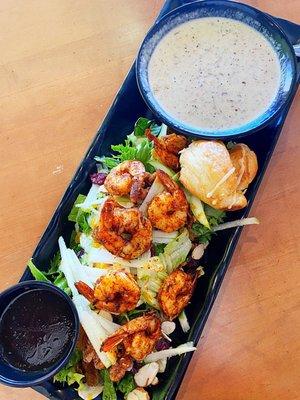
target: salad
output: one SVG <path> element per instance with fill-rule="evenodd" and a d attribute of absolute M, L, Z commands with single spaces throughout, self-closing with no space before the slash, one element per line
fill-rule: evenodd
<path fill-rule="evenodd" d="M 211 239 L 218 231 L 259 222 L 256 218 L 248 218 L 224 223 L 227 213 L 247 206 L 245 192 L 257 173 L 257 161 L 255 153 L 244 144 L 230 143 L 226 145 L 220 141 L 204 140 L 193 141 L 170 131 L 164 124 L 159 125 L 145 118 L 139 118 L 132 132 L 122 144 L 112 146 L 113 156 L 95 157 L 97 170 L 90 175 L 91 187 L 87 195 L 79 194 L 68 217 L 74 224 L 74 229 L 67 245 L 63 237 L 59 237 L 59 250 L 52 260 L 48 272 L 40 271 L 30 259 L 28 266 L 35 279 L 49 281 L 62 289 L 71 296 L 79 315 L 81 329 L 76 349 L 68 363 L 54 378 L 55 382 L 74 387 L 82 399 L 90 400 L 102 393 L 104 400 L 115 400 L 119 395 L 128 400 L 146 400 L 151 398 L 151 387 L 160 383 L 162 374 L 172 358 L 196 349 L 192 341 L 173 345 L 172 334 L 176 328 L 188 332 L 193 321 L 188 321 L 185 310 L 192 297 L 197 281 L 205 272 L 201 266 L 201 260 Z"/>

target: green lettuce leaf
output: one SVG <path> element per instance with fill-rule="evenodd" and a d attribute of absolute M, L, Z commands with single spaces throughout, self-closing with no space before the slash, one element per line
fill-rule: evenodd
<path fill-rule="evenodd" d="M 76 205 L 79 204 L 83 203 L 86 197 L 85 195 L 81 194 L 79 194 L 75 201 L 71 210 L 68 216 L 68 220 L 72 222 L 77 222 L 77 220 L 78 214 L 80 210 Z"/>
<path fill-rule="evenodd" d="M 215 209 L 210 206 L 206 204 L 204 206 L 204 211 L 208 221 L 209 225 L 209 227 L 205 226 L 199 222 L 197 222 L 193 223 L 192 227 L 192 231 L 196 238 L 199 243 L 205 244 L 209 242 L 214 234 L 214 232 L 210 229 L 222 223 L 226 215 L 227 214 L 223 211 Z"/>
<path fill-rule="evenodd" d="M 117 400 L 116 390 L 115 389 L 114 385 L 109 376 L 109 371 L 106 369 L 102 369 L 101 371 L 101 375 L 103 382 L 103 390 L 102 399 L 105 400 Z"/>
<path fill-rule="evenodd" d="M 90 212 L 84 211 L 75 205 L 83 203 L 86 198 L 86 196 L 81 194 L 79 194 L 68 216 L 69 221 L 77 223 L 80 231 L 86 234 L 89 234 L 92 230 L 88 222 L 88 219 L 90 215 Z"/>
<path fill-rule="evenodd" d="M 195 236 L 197 241 L 200 243 L 204 244 L 208 243 L 211 239 L 212 235 L 214 234 L 213 231 L 202 224 L 198 222 L 196 222 L 192 224 L 192 231 Z"/>
<path fill-rule="evenodd" d="M 50 282 L 61 289 L 70 296 L 71 295 L 71 291 L 69 287 L 66 279 L 62 271 L 59 270 L 60 259 L 60 255 L 58 251 L 50 262 L 50 268 L 48 272 L 44 272 L 37 268 L 31 258 L 27 265 L 31 273 L 35 279 L 39 281 Z"/>
<path fill-rule="evenodd" d="M 125 375 L 119 383 L 118 382 L 117 388 L 119 391 L 123 393 L 125 398 L 126 398 L 129 393 L 133 390 L 134 390 L 136 386 L 133 375 L 132 373 L 126 373 Z"/>
<path fill-rule="evenodd" d="M 67 385 L 78 384 L 78 386 L 80 386 L 84 377 L 85 376 L 81 374 L 76 371 L 76 367 L 82 358 L 82 354 L 77 348 L 73 353 L 71 357 L 66 366 L 62 369 L 54 376 L 53 381 L 55 382 L 66 383 Z"/>
<path fill-rule="evenodd" d="M 136 122 L 134 126 L 134 135 L 138 137 L 142 137 L 145 136 L 145 130 L 151 126 L 152 121 L 146 118 L 142 117 L 140 117 Z"/>
<path fill-rule="evenodd" d="M 225 217 L 226 217 L 226 213 L 224 211 L 215 209 L 212 207 L 206 204 L 204 206 L 204 210 L 208 220 L 210 227 L 213 227 L 222 223 L 223 222 Z"/>
<path fill-rule="evenodd" d="M 27 264 L 28 268 L 29 268 L 31 273 L 35 279 L 39 281 L 50 282 L 50 280 L 46 277 L 45 273 L 39 270 L 34 264 L 32 260 L 33 259 L 30 259 Z"/>
<path fill-rule="evenodd" d="M 157 256 L 162 253 L 163 253 L 166 246 L 166 244 L 162 243 L 153 243 L 154 251 L 156 256 Z"/>
<path fill-rule="evenodd" d="M 182 233 L 175 238 L 167 244 L 165 248 L 163 253 L 159 255 L 160 260 L 164 265 L 168 273 L 170 273 L 184 262 L 185 262 L 188 255 L 192 247 L 192 243 L 189 237 L 188 229 L 183 229 Z"/>

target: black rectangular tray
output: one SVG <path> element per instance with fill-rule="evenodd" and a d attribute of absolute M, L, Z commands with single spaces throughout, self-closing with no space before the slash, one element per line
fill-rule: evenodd
<path fill-rule="evenodd" d="M 134 67 L 133 65 L 127 76 L 111 107 L 56 210 L 33 255 L 34 262 L 42 269 L 46 269 L 49 264 L 49 260 L 58 249 L 57 242 L 61 235 L 68 241 L 74 224 L 68 222 L 67 217 L 78 194 L 87 193 L 91 185 L 89 176 L 96 168 L 94 159 L 95 155 L 106 155 L 110 153 L 110 145 L 123 142 L 127 134 L 131 133 L 135 122 L 140 116 L 155 118 L 144 102 L 137 87 Z M 187 310 L 188 319 L 192 328 L 188 334 L 184 334 L 179 330 L 175 332 L 175 345 L 190 340 L 197 344 L 229 264 L 241 232 L 241 228 L 236 229 L 219 232 L 212 240 L 201 263 L 205 268 L 205 275 L 199 279 L 194 295 L 198 301 L 192 301 Z M 274 123 L 248 138 L 243 138 L 243 142 L 247 143 L 256 153 L 258 157 L 259 167 L 258 175 L 247 192 L 249 204 L 246 209 L 232 213 L 231 218 L 235 219 L 247 216 L 280 134 L 286 117 L 299 84 L 300 61 L 299 63 L 297 84 L 291 100 Z M 170 359 L 167 371 L 161 375 L 160 384 L 153 392 L 153 399 L 163 399 L 170 400 L 175 398 L 193 353 Z M 78 398 L 76 391 L 48 381 L 42 385 L 32 388 L 50 399 L 61 400 L 73 400 Z M 275 18 L 284 30 L 293 45 L 300 40 L 300 26 L 286 20 Z M 184 0 L 166 0 L 158 18 L 175 8 L 190 1 Z M 28 268 L 21 277 L 21 281 L 32 279 Z"/>

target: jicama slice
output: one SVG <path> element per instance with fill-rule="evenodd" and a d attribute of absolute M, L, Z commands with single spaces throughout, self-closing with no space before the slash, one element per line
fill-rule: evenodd
<path fill-rule="evenodd" d="M 100 351 L 101 342 L 108 336 L 107 333 L 99 322 L 99 319 L 95 312 L 90 309 L 88 300 L 79 294 L 75 286 L 76 278 L 74 275 L 74 270 L 73 266 L 74 258 L 70 252 L 71 250 L 67 248 L 62 237 L 59 237 L 59 244 L 62 260 L 60 267 L 66 278 L 72 293 L 73 298 L 72 299 L 78 313 L 80 322 L 90 341 L 98 356 L 107 369 L 111 364 L 107 354 Z"/>
<path fill-rule="evenodd" d="M 170 232 L 165 232 L 158 230 L 153 230 L 153 242 L 155 243 L 159 243 L 168 244 L 171 240 L 175 239 L 178 235 L 178 231 Z"/>
<path fill-rule="evenodd" d="M 94 312 L 97 319 L 103 328 L 107 333 L 109 335 L 113 333 L 118 329 L 120 328 L 120 325 L 113 322 L 105 318 L 96 312 Z"/>
<path fill-rule="evenodd" d="M 245 218 L 238 220 L 227 222 L 216 226 L 212 229 L 214 232 L 223 230 L 237 227 L 242 226 L 248 225 L 259 224 L 259 220 L 257 218 L 253 217 L 248 217 L 250 218 Z"/>
<path fill-rule="evenodd" d="M 171 348 L 169 349 L 151 353 L 144 359 L 144 362 L 147 363 L 155 362 L 159 360 L 168 358 L 174 356 L 180 355 L 189 352 L 195 351 L 196 347 L 193 346 L 193 342 L 188 342 L 186 343 L 181 345 L 175 348 Z"/>
<path fill-rule="evenodd" d="M 176 177 L 177 173 L 175 172 L 170 168 L 166 166 L 159 160 L 152 155 L 152 157 L 149 162 L 156 170 L 158 169 L 162 170 L 166 173 L 172 178 Z"/>
<path fill-rule="evenodd" d="M 197 221 L 201 223 L 201 224 L 210 229 L 210 226 L 204 210 L 204 208 L 201 200 L 192 194 L 186 189 L 184 189 L 185 194 L 190 206 L 190 208 Z"/>
<path fill-rule="evenodd" d="M 140 211 L 144 214 L 148 213 L 147 212 L 148 206 L 154 197 L 164 191 L 164 187 L 158 179 L 156 177 L 150 188 L 145 198 L 139 208 Z"/>
<path fill-rule="evenodd" d="M 151 257 L 151 255 L 150 251 L 145 252 L 143 255 L 136 259 L 130 260 L 126 260 L 122 258 L 115 256 L 103 247 L 104 248 L 100 248 L 92 247 L 90 251 L 87 256 L 89 264 L 98 263 L 110 264 L 114 264 L 116 263 L 122 266 L 127 267 L 133 267 L 137 268 Z"/>
<path fill-rule="evenodd" d="M 103 385 L 99 384 L 96 386 L 89 386 L 86 384 L 81 384 L 78 389 L 77 391 L 79 396 L 84 400 L 92 400 L 94 399 L 102 393 L 103 389 Z"/>
<path fill-rule="evenodd" d="M 73 297 L 73 301 L 77 310 L 81 324 L 99 358 L 107 369 L 111 364 L 111 363 L 106 353 L 102 351 L 100 351 L 100 347 L 103 340 L 107 338 L 107 334 L 102 327 L 93 314 L 95 314 L 89 307 L 89 302 L 84 299 L 82 295 L 78 295 Z"/>
<path fill-rule="evenodd" d="M 187 332 L 190 330 L 190 326 L 186 315 L 184 309 L 180 314 L 178 318 L 180 324 L 183 331 L 184 332 L 186 333 Z"/>
<path fill-rule="evenodd" d="M 67 252 L 67 248 L 64 241 L 62 237 L 60 237 L 58 241 L 62 260 L 61 259 L 60 269 L 64 274 L 66 278 L 69 287 L 71 291 L 73 296 L 76 296 L 78 293 L 77 288 L 76 290 L 75 283 L 76 281 L 71 268 L 70 267 L 68 260 Z"/>
<path fill-rule="evenodd" d="M 83 203 L 78 204 L 75 206 L 83 210 L 88 210 L 93 206 L 98 205 L 104 202 L 106 198 L 105 198 L 104 194 L 102 195 L 101 196 L 102 191 L 101 186 L 94 184 L 93 184 L 85 199 Z"/>

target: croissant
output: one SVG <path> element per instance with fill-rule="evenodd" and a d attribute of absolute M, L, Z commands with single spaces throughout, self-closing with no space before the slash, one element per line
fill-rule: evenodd
<path fill-rule="evenodd" d="M 235 168 L 235 172 L 238 177 L 238 190 L 243 190 L 247 188 L 252 181 L 256 175 L 258 167 L 257 158 L 255 153 L 249 149 L 247 145 L 241 143 L 233 146 L 229 151 L 230 156 L 232 163 Z"/>
<path fill-rule="evenodd" d="M 180 180 L 184 187 L 201 200 L 206 203 L 217 209 L 226 210 L 237 210 L 243 208 L 247 205 L 247 200 L 243 193 L 243 191 L 254 178 L 257 171 L 257 162 L 255 153 L 250 150 L 245 144 L 235 145 L 230 154 L 225 145 L 220 141 L 214 141 L 200 140 L 192 142 L 188 148 L 182 150 L 180 158 L 181 171 L 180 172 Z"/>

